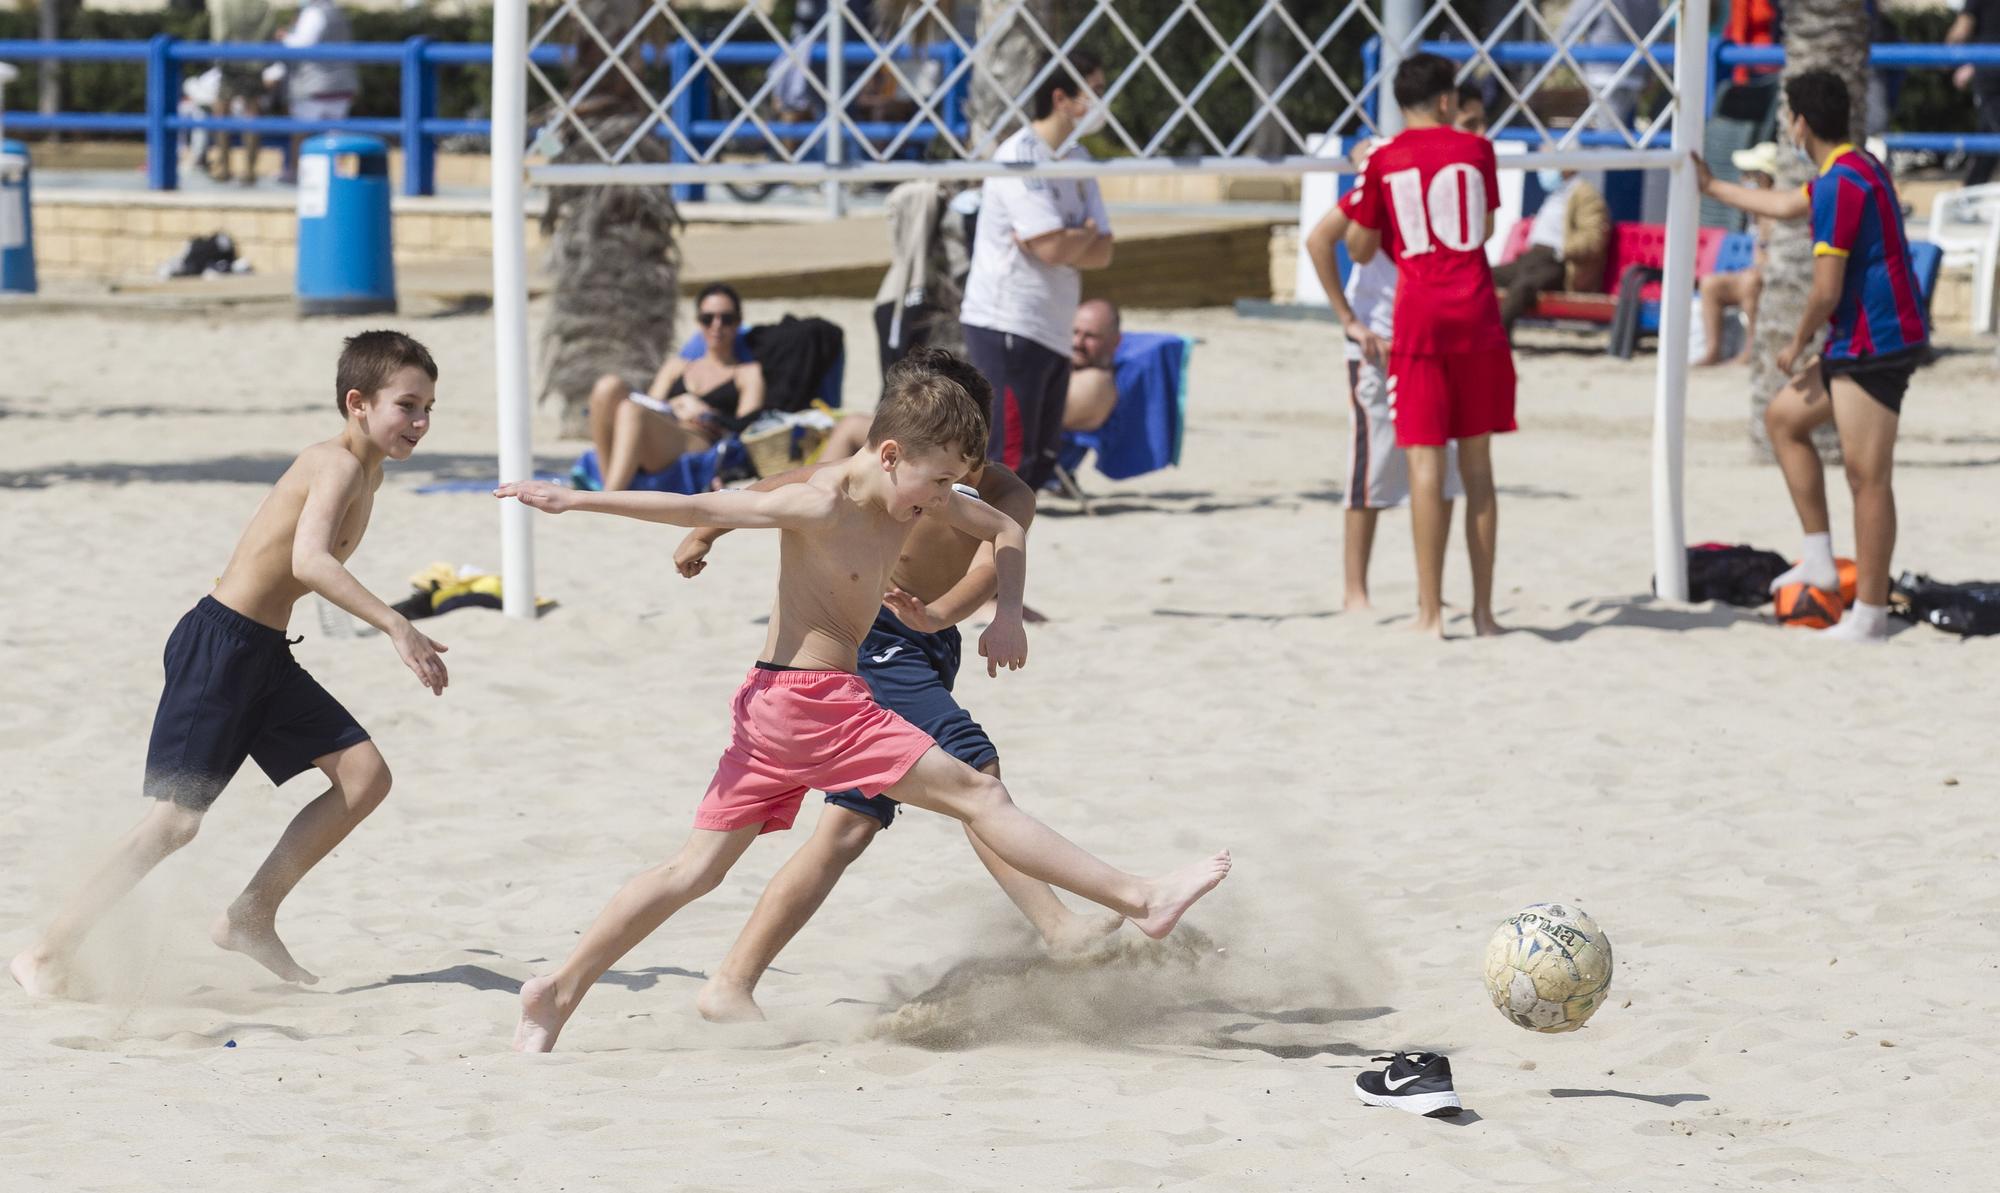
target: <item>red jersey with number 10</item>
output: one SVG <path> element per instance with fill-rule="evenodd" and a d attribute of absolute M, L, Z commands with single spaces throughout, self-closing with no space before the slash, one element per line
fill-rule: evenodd
<path fill-rule="evenodd" d="M 1374 152 L 1367 163 L 1355 198 L 1346 207 L 1352 221 L 1382 233 L 1382 250 L 1391 254 L 1399 275 L 1391 343 L 1398 353 L 1446 354 L 1508 347 L 1484 245 L 1494 209 L 1498 206 L 1497 168 L 1492 144 L 1482 137 L 1441 126 L 1403 131 Z"/>

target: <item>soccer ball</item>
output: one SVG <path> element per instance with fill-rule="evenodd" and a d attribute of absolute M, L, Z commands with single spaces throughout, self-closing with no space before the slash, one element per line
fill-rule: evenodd
<path fill-rule="evenodd" d="M 1841 619 L 1845 606 L 1840 594 L 1799 583 L 1793 583 L 1780 588 L 1774 596 L 1774 606 L 1777 619 L 1783 626 L 1823 629 L 1835 624 Z"/>
<path fill-rule="evenodd" d="M 1544 902 L 1530 906 L 1505 920 L 1493 934 L 1485 953 L 1484 980 L 1493 1005 L 1513 1023 L 1537 1032 L 1554 1033 L 1578 1030 L 1598 1008 L 1606 996 L 1613 967 L 1612 944 L 1593 919 L 1577 907 Z"/>

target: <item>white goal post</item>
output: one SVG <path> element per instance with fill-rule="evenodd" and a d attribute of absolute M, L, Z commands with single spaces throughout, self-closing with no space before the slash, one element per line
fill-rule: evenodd
<path fill-rule="evenodd" d="M 1138 28 L 1120 0 L 1088 0 L 1069 29 L 1043 28 L 1031 0 L 1001 6 L 969 34 L 955 25 L 953 0 L 903 0 L 895 28 L 870 29 L 836 0 L 805 30 L 779 30 L 757 0 L 747 0 L 699 35 L 668 0 L 648 0 L 630 28 L 596 29 L 574 0 L 531 29 L 526 0 L 496 0 L 493 42 L 492 204 L 499 479 L 532 476 L 525 210 L 527 185 L 861 184 L 915 179 L 968 180 L 1025 172 L 990 160 L 1000 140 L 1018 126 L 1033 90 L 1079 46 L 1103 49 L 1105 132 L 1117 153 L 1097 162 L 1046 162 L 1026 169 L 1042 176 L 1353 173 L 1349 159 L 1314 154 L 1320 135 L 1381 133 L 1396 118 L 1388 84 L 1398 60 L 1428 43 L 1453 41 L 1461 79 L 1491 80 L 1501 93 L 1491 134 L 1529 141 L 1528 152 L 1502 157 L 1502 168 L 1659 169 L 1669 173 L 1652 459 L 1653 575 L 1661 599 L 1687 600 L 1682 491 L 1686 380 L 1699 202 L 1688 152 L 1701 148 L 1708 81 L 1709 0 L 1666 0 L 1654 25 L 1636 29 L 1613 0 L 1574 0 L 1558 25 L 1535 0 L 1519 0 L 1486 37 L 1470 29 L 1446 0 L 1345 1 L 1339 8 L 1260 0 L 1239 29 L 1221 28 L 1199 0 L 1161 0 L 1149 9 L 1150 28 Z M 511 499 L 501 503 L 504 610 L 515 617 L 535 615 L 531 512 Z M 956 103 L 975 74 L 1005 75 L 1025 46 L 1042 65 L 998 101 L 1000 120 L 980 130 L 965 122 Z M 619 144 L 600 141 L 578 105 L 614 90 L 652 110 Z M 1568 125 L 1545 123 L 1531 101 L 1554 80 L 1573 84 L 1588 100 Z M 1356 85 L 1332 64 L 1342 46 L 1364 36 L 1380 39 L 1377 66 Z M 870 120 L 856 111 L 857 99 L 889 80 L 914 113 Z M 1663 89 L 1666 101 L 1647 119 L 1619 99 L 1651 86 Z M 810 112 L 777 114 L 779 86 L 802 87 Z M 1336 115 L 1306 128 L 1295 118 L 1310 96 Z M 561 143 L 590 149 L 559 164 L 529 156 Z M 634 156 L 641 137 L 663 138 L 671 160 Z M 1118 118 L 1117 98 L 1136 86 L 1151 98 Z M 562 83 L 543 65 L 552 49 L 569 69 Z M 528 109 L 553 114 L 530 130 Z"/>

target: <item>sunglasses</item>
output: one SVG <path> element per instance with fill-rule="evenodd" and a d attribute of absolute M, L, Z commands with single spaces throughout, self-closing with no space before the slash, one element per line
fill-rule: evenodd
<path fill-rule="evenodd" d="M 714 326 L 719 323 L 724 326 L 736 326 L 740 321 L 740 315 L 733 312 L 710 312 L 698 312 L 698 320 L 701 326 L 706 327 Z"/>

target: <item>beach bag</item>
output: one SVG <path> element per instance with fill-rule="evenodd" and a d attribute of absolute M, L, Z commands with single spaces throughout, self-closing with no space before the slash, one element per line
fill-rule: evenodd
<path fill-rule="evenodd" d="M 761 365 L 766 388 L 765 409 L 783 412 L 797 412 L 809 408 L 816 397 L 834 406 L 840 403 L 839 371 L 844 363 L 844 334 L 839 326 L 823 318 L 786 316 L 777 324 L 760 325 L 746 332 L 751 355 Z"/>
<path fill-rule="evenodd" d="M 209 236 L 191 238 L 177 257 L 161 267 L 162 277 L 197 277 L 210 272 L 226 274 L 239 271 L 237 252 L 232 238 L 224 231 Z"/>
<path fill-rule="evenodd" d="M 1892 595 L 1895 611 L 1915 622 L 1926 622 L 1940 629 L 1966 637 L 2000 634 L 2000 581 L 1977 581 L 1954 584 L 1936 581 L 1925 575 L 1905 572 L 1895 583 Z"/>
<path fill-rule="evenodd" d="M 1687 549 L 1688 598 L 1693 602 L 1716 601 L 1743 607 L 1758 607 L 1772 600 L 1769 585 L 1791 565 L 1778 553 L 1745 545 L 1703 543 Z"/>

